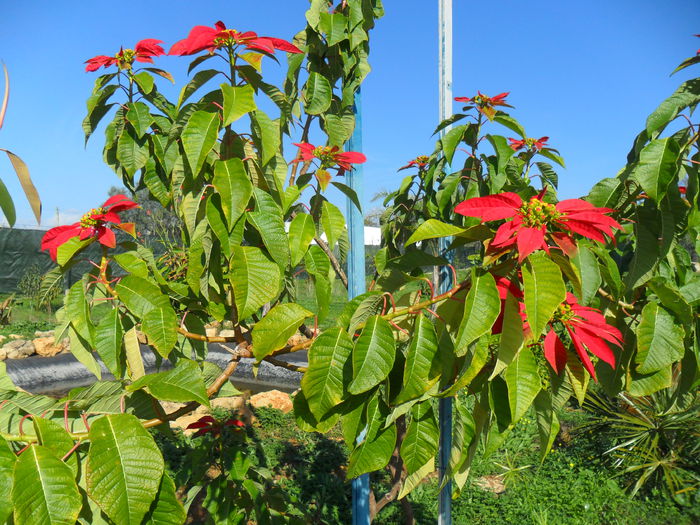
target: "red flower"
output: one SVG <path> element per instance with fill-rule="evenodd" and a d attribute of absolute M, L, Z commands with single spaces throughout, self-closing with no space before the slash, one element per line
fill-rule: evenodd
<path fill-rule="evenodd" d="M 152 57 L 166 54 L 163 49 L 159 44 L 163 41 L 154 39 L 145 39 L 138 42 L 134 49 L 122 49 L 114 56 L 106 56 L 102 55 L 96 56 L 86 61 L 86 71 L 89 72 L 95 71 L 101 67 L 109 67 L 116 64 L 121 69 L 131 69 L 131 64 L 135 61 L 153 63 Z"/>
<path fill-rule="evenodd" d="M 410 161 L 407 165 L 400 168 L 399 167 L 399 171 L 412 167 L 417 167 L 420 169 L 424 168 L 428 164 L 429 160 L 429 156 L 425 155 L 421 155 Z"/>
<path fill-rule="evenodd" d="M 301 158 L 293 161 L 294 162 L 302 161 L 307 162 L 318 158 L 321 162 L 321 168 L 327 168 L 337 166 L 342 170 L 348 170 L 352 169 L 351 164 L 360 164 L 366 162 L 366 156 L 359 152 L 341 152 L 338 146 L 317 146 L 307 143 L 294 143 L 300 150 Z"/>
<path fill-rule="evenodd" d="M 565 327 L 577 353 L 587 371 L 595 379 L 595 370 L 588 354 L 588 351 L 615 368 L 615 356 L 609 345 L 622 346 L 622 334 L 618 329 L 608 324 L 601 312 L 597 309 L 580 305 L 573 294 L 567 293 L 566 300 L 559 306 L 544 340 L 544 356 L 557 373 L 561 372 L 567 361 L 567 356 L 564 344 L 554 330 L 553 324 L 559 322 Z"/>
<path fill-rule="evenodd" d="M 116 245 L 116 238 L 112 229 L 108 227 L 108 223 L 112 223 L 116 227 L 134 236 L 134 223 L 122 223 L 118 213 L 137 207 L 139 206 L 122 194 L 110 197 L 100 208 L 92 209 L 82 217 L 80 221 L 70 225 L 56 227 L 48 230 L 42 239 L 41 250 L 48 250 L 52 259 L 56 262 L 57 251 L 60 246 L 72 238 L 77 237 L 81 240 L 95 238 L 103 245 L 113 249 Z"/>
<path fill-rule="evenodd" d="M 621 229 L 619 223 L 607 215 L 614 210 L 606 208 L 598 208 L 587 202 L 579 199 L 567 199 L 554 205 L 541 200 L 545 192 L 543 189 L 540 194 L 525 203 L 517 193 L 507 192 L 489 196 L 469 199 L 457 205 L 455 211 L 462 215 L 481 218 L 482 222 L 510 219 L 499 227 L 489 248 L 506 249 L 516 244 L 518 252 L 518 259 L 521 263 L 528 255 L 539 249 L 549 252 L 550 245 L 546 241 L 547 236 L 567 254 L 572 254 L 575 249 L 575 243 L 571 234 L 576 233 L 601 243 L 606 243 L 606 237 L 613 238 L 613 228 Z"/>
<path fill-rule="evenodd" d="M 198 437 L 210 433 L 217 438 L 221 433 L 225 427 L 233 427 L 234 430 L 238 431 L 244 428 L 244 423 L 238 419 L 232 418 L 222 422 L 209 415 L 207 415 L 200 418 L 199 420 L 188 425 L 185 429 L 198 429 L 196 433 L 194 433 L 194 437 Z"/>
<path fill-rule="evenodd" d="M 506 103 L 506 98 L 509 94 L 509 92 L 501 93 L 493 97 L 489 97 L 478 91 L 477 95 L 473 97 L 456 97 L 454 100 L 458 102 L 463 102 L 466 104 L 470 103 L 475 105 L 479 112 L 485 115 L 489 120 L 493 119 L 496 113 L 495 106 L 513 107 Z"/>
<path fill-rule="evenodd" d="M 510 146 L 514 151 L 518 151 L 525 147 L 539 151 L 545 146 L 546 146 L 549 139 L 550 138 L 546 136 L 538 139 L 531 138 L 527 138 L 520 140 L 509 138 Z"/>
<path fill-rule="evenodd" d="M 190 32 L 188 37 L 175 43 L 171 48 L 168 54 L 181 56 L 190 55 L 206 50 L 211 53 L 222 47 L 243 45 L 247 49 L 258 52 L 273 54 L 276 49 L 292 53 L 303 53 L 298 48 L 286 40 L 269 37 L 260 37 L 254 32 L 242 32 L 232 29 L 227 29 L 223 22 L 219 21 L 213 27 L 203 26 L 195 26 Z"/>

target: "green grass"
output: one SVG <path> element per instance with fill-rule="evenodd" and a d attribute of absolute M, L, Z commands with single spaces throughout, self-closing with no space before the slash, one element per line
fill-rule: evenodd
<path fill-rule="evenodd" d="M 30 338 L 34 336 L 34 332 L 38 330 L 42 331 L 54 329 L 56 323 L 54 313 L 49 313 L 44 309 L 38 310 L 33 306 L 29 300 L 19 295 L 15 295 L 15 299 L 12 305 L 10 317 L 10 324 L 6 325 L 0 326 L 0 335 L 18 334 L 25 338 Z M 62 305 L 58 304 L 54 306 L 53 311 Z M 8 296 L 0 297 L 0 301 L 5 300 Z"/>

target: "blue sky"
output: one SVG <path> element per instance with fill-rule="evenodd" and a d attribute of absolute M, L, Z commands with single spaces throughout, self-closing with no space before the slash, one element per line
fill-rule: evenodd
<path fill-rule="evenodd" d="M 668 77 L 677 64 L 700 48 L 700 40 L 691 35 L 700 32 L 700 3 L 695 0 L 634 0 L 571 2 L 544 0 L 532 3 L 454 0 L 454 96 L 472 96 L 478 89 L 489 95 L 510 91 L 511 112 L 535 138 L 546 134 L 567 161 L 567 170 L 560 172 L 560 196 L 569 198 L 586 194 L 596 180 L 614 175 L 622 166 L 632 141 L 647 116 L 682 81 L 698 74 L 693 69 Z M 12 89 L 8 114 L 0 135 L 0 147 L 12 150 L 27 162 L 44 204 L 43 227 L 56 225 L 56 208 L 62 223 L 73 221 L 85 211 L 104 202 L 108 188 L 120 182 L 102 162 L 101 130 L 84 149 L 81 124 L 95 75 L 84 72 L 83 61 L 97 54 L 112 54 L 145 38 L 160 38 L 169 45 L 184 37 L 194 24 L 210 25 L 220 19 L 233 28 L 289 39 L 303 27 L 307 0 L 260 0 L 214 1 L 152 0 L 141 4 L 98 1 L 14 2 L 3 0 L 0 22 L 0 57 L 10 70 Z M 372 32 L 371 73 L 363 88 L 364 151 L 369 159 L 365 167 L 365 209 L 372 208 L 369 198 L 379 190 L 396 188 L 404 174 L 395 171 L 413 157 L 432 151 L 434 140 L 431 136 L 437 122 L 437 0 L 385 0 L 386 15 Z M 0 157 L 0 176 L 16 198 L 19 226 L 36 226 L 7 160 Z M 182 59 L 164 56 L 157 65 L 173 72 L 180 87 L 187 81 Z M 269 60 L 264 69 L 276 79 L 285 68 Z"/>

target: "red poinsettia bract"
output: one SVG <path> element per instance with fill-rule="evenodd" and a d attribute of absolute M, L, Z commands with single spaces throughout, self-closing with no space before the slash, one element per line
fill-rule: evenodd
<path fill-rule="evenodd" d="M 55 227 L 47 231 L 41 242 L 41 250 L 48 250 L 51 258 L 56 261 L 58 248 L 67 241 L 76 237 L 82 240 L 95 238 L 104 246 L 111 248 L 116 247 L 116 238 L 110 224 L 132 235 L 134 234 L 134 223 L 122 223 L 119 213 L 139 206 L 125 196 L 120 194 L 111 197 L 100 207 L 91 210 L 82 217 L 79 222 L 69 225 Z"/>
<path fill-rule="evenodd" d="M 619 223 L 607 215 L 615 210 L 604 208 L 600 208 L 580 199 L 567 199 L 554 204 L 542 201 L 545 189 L 539 195 L 525 202 L 517 193 L 508 192 L 482 197 L 471 198 L 457 205 L 454 211 L 465 216 L 481 218 L 482 222 L 510 219 L 499 227 L 490 245 L 494 249 L 506 249 L 513 246 L 517 247 L 519 263 L 535 251 L 541 249 L 549 252 L 550 245 L 546 239 L 550 239 L 567 254 L 574 254 L 576 245 L 571 234 L 575 233 L 604 244 L 607 238 L 614 238 L 613 228 L 621 229 Z"/>
<path fill-rule="evenodd" d="M 360 152 L 344 151 L 340 151 L 339 146 L 317 146 L 307 143 L 294 143 L 300 150 L 300 159 L 295 159 L 295 162 L 303 161 L 306 162 L 317 159 L 321 161 L 321 168 L 328 168 L 336 166 L 343 170 L 352 170 L 352 164 L 360 164 L 366 162 L 366 156 Z"/>
<path fill-rule="evenodd" d="M 493 120 L 497 110 L 496 109 L 497 106 L 512 107 L 511 105 L 507 104 L 506 99 L 510 92 L 504 92 L 492 97 L 485 95 L 478 91 L 477 95 L 473 97 L 455 97 L 454 100 L 458 102 L 462 102 L 466 104 L 474 104 L 479 112 L 486 116 L 489 120 Z"/>
<path fill-rule="evenodd" d="M 116 64 L 121 69 L 129 69 L 134 61 L 141 62 L 153 63 L 152 57 L 164 55 L 166 51 L 159 45 L 163 41 L 155 39 L 145 39 L 138 42 L 133 49 L 122 49 L 113 56 L 108 56 L 102 55 L 96 56 L 86 61 L 86 71 L 91 72 L 95 71 L 101 67 L 109 67 Z"/>
<path fill-rule="evenodd" d="M 229 46 L 233 47 L 241 45 L 252 51 L 274 54 L 275 50 L 280 50 L 292 53 L 302 53 L 302 51 L 288 41 L 282 39 L 269 37 L 259 37 L 254 31 L 240 32 L 234 29 L 227 29 L 223 22 L 217 21 L 213 27 L 205 26 L 195 26 L 190 32 L 188 37 L 177 42 L 172 46 L 168 54 L 183 56 L 195 54 L 205 50 L 212 53 L 217 49 Z"/>
<path fill-rule="evenodd" d="M 194 434 L 194 438 L 208 434 L 211 434 L 215 437 L 219 437 L 225 427 L 233 427 L 233 430 L 240 431 L 245 427 L 244 423 L 236 418 L 232 418 L 225 421 L 219 421 L 211 416 L 207 415 L 202 417 L 198 420 L 188 425 L 185 429 L 198 429 Z"/>
<path fill-rule="evenodd" d="M 413 167 L 416 167 L 420 169 L 424 168 L 428 164 L 429 160 L 429 156 L 425 155 L 420 155 L 398 170 L 399 171 Z"/>
<path fill-rule="evenodd" d="M 524 148 L 533 149 L 539 151 L 546 146 L 549 139 L 549 137 L 545 136 L 538 139 L 530 138 L 526 138 L 519 140 L 513 138 L 509 138 L 510 146 L 514 151 L 518 151 Z"/>
<path fill-rule="evenodd" d="M 554 329 L 554 323 L 561 323 L 566 329 L 576 351 L 585 368 L 595 380 L 596 377 L 588 351 L 614 368 L 615 364 L 615 356 L 609 345 L 622 346 L 622 335 L 620 331 L 607 323 L 602 313 L 597 309 L 580 305 L 573 294 L 567 293 L 566 299 L 558 308 L 544 340 L 544 356 L 558 374 L 563 369 L 567 361 L 566 348 Z"/>

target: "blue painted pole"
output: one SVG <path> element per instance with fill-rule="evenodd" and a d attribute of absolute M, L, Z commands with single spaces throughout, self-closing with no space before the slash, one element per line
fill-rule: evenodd
<path fill-rule="evenodd" d="M 452 113 L 452 0 L 439 0 L 439 112 L 441 121 L 449 118 Z M 452 446 L 452 416 L 453 404 L 451 398 L 444 398 L 439 400 L 439 424 L 440 430 L 438 468 L 441 483 L 447 474 Z M 452 525 L 451 508 L 452 482 L 446 482 L 440 492 L 438 525 Z M 450 289 L 452 284 L 449 269 L 443 266 L 439 270 L 437 287 L 439 293 L 443 293 Z M 450 242 L 450 238 L 440 238 L 439 243 L 439 251 L 441 256 L 445 254 Z M 449 129 L 443 129 L 440 135 L 442 138 Z"/>
<path fill-rule="evenodd" d="M 348 197 L 346 215 L 349 239 L 351 248 L 348 257 L 348 298 L 351 299 L 365 292 L 366 287 L 365 276 L 365 257 L 364 222 L 362 214 Z M 368 473 L 352 480 L 352 525 L 370 525 L 369 498 L 370 486 Z M 347 147 L 349 151 L 362 151 L 362 125 L 361 94 L 358 89 L 355 99 L 355 127 Z M 363 203 L 363 164 L 358 164 L 346 174 L 346 184 L 356 192 L 359 202 Z"/>

